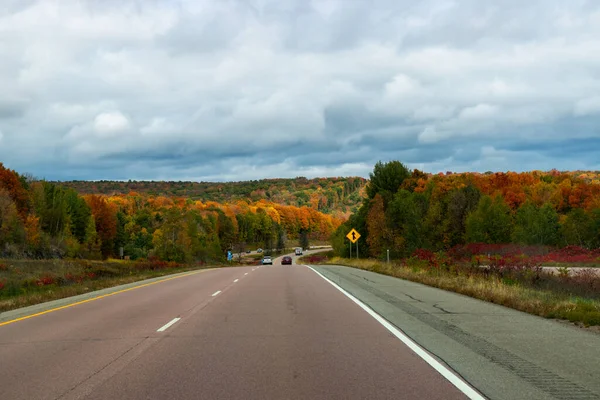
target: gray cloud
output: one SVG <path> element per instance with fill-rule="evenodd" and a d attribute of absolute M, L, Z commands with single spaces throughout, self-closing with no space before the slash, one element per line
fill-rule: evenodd
<path fill-rule="evenodd" d="M 58 0 L 5 1 L 0 10 L 0 160 L 13 169 L 52 179 L 168 179 L 233 180 L 296 176 L 368 175 L 377 160 L 397 159 L 430 172 L 457 170 L 600 169 L 600 163 L 594 155 L 600 144 L 600 4 L 593 1 L 536 0 L 525 3 L 515 0 L 493 3 L 474 0 L 376 1 L 316 0 L 179 0 L 62 2 Z"/>

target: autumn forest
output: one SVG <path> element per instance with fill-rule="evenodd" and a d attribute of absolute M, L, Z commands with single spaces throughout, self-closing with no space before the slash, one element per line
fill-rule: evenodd
<path fill-rule="evenodd" d="M 469 243 L 488 244 L 512 244 L 550 248 L 574 246 L 583 251 L 600 247 L 600 184 L 598 172 L 582 172 L 536 171 L 521 173 L 453 173 L 427 174 L 417 170 L 411 171 L 397 160 L 387 163 L 378 163 L 371 174 L 363 206 L 339 228 L 333 237 L 334 248 L 339 255 L 348 255 L 348 241 L 343 237 L 351 227 L 362 233 L 359 243 L 365 255 L 382 259 L 388 249 L 395 258 L 409 257 L 419 250 L 446 251 Z"/>
<path fill-rule="evenodd" d="M 4 258 L 76 258 L 95 259 L 118 258 L 121 254 L 132 259 L 154 258 L 175 262 L 223 261 L 227 250 L 242 251 L 254 247 L 281 248 L 305 235 L 309 240 L 331 241 L 339 255 L 346 255 L 348 243 L 344 236 L 351 227 L 362 233 L 359 243 L 363 256 L 382 257 L 389 248 L 393 257 L 406 257 L 421 249 L 440 251 L 471 243 L 532 245 L 555 247 L 576 246 L 589 249 L 600 248 L 600 181 L 597 173 L 585 172 L 534 171 L 522 173 L 450 173 L 430 174 L 408 168 L 398 161 L 376 164 L 369 181 L 362 178 L 273 179 L 256 181 L 220 183 L 190 182 L 124 182 L 96 181 L 49 182 L 35 179 L 0 166 L 0 256 Z"/>
<path fill-rule="evenodd" d="M 82 182 L 66 184 L 31 179 L 0 165 L 0 255 L 4 258 L 70 258 L 103 259 L 123 256 L 134 260 L 151 258 L 182 263 L 195 261 L 206 262 L 223 261 L 228 250 L 239 251 L 259 247 L 278 249 L 303 236 L 308 240 L 328 241 L 331 234 L 339 226 L 355 204 L 359 204 L 364 192 L 365 180 L 361 178 L 335 178 L 310 181 L 306 179 L 261 181 L 233 184 L 214 184 L 217 195 L 232 187 L 251 194 L 248 198 L 234 195 L 220 195 L 221 202 L 210 200 L 210 194 L 202 200 L 184 196 L 178 191 L 174 195 L 132 191 L 104 193 L 92 193 L 83 189 L 107 184 L 90 182 L 82 188 Z M 128 183 L 115 183 L 112 187 L 126 187 Z M 298 204 L 299 198 L 303 205 L 286 205 L 286 200 Z M 149 186 L 164 188 L 165 183 L 156 183 Z"/>

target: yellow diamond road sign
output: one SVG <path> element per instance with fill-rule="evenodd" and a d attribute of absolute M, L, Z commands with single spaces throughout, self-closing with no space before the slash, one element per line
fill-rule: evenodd
<path fill-rule="evenodd" d="M 355 229 L 352 229 L 346 236 L 352 243 L 356 243 L 361 236 Z"/>

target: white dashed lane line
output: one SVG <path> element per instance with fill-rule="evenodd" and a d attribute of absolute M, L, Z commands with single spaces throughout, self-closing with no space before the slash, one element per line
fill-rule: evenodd
<path fill-rule="evenodd" d="M 180 320 L 180 318 L 175 318 L 157 330 L 157 332 L 163 332 Z"/>

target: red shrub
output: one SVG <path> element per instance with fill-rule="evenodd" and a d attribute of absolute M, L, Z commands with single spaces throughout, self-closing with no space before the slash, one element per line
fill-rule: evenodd
<path fill-rule="evenodd" d="M 182 265 L 174 261 L 164 261 L 154 257 L 148 260 L 141 259 L 136 262 L 135 268 L 139 270 L 155 270 L 170 269 L 178 267 Z"/>
<path fill-rule="evenodd" d="M 1 290 L 5 287 L 5 283 L 2 281 L 0 281 L 0 290 Z"/>
<path fill-rule="evenodd" d="M 306 256 L 304 259 L 308 264 L 319 263 L 327 260 L 328 258 L 327 256 L 319 255 L 312 255 L 310 256 Z"/>
<path fill-rule="evenodd" d="M 452 259 L 459 261 L 464 261 L 471 260 L 475 256 L 483 255 L 484 256 L 517 256 L 524 255 L 532 257 L 547 255 L 550 249 L 548 246 L 531 246 L 512 244 L 496 244 L 474 243 L 470 243 L 468 244 L 455 246 L 447 252 Z"/>
<path fill-rule="evenodd" d="M 56 281 L 55 277 L 48 275 L 46 275 L 37 280 L 37 285 L 40 286 L 45 286 L 54 284 Z"/>
<path fill-rule="evenodd" d="M 428 266 L 436 268 L 444 267 L 448 267 L 453 264 L 451 260 L 446 253 L 442 252 L 434 253 L 433 251 L 426 249 L 418 249 L 413 252 L 412 257 L 422 261 L 427 261 Z"/>
<path fill-rule="evenodd" d="M 413 252 L 412 257 L 414 257 L 418 259 L 423 261 L 427 261 L 431 264 L 433 262 L 435 258 L 435 254 L 433 251 L 425 249 L 418 249 Z"/>
<path fill-rule="evenodd" d="M 598 262 L 598 258 L 600 255 L 600 250 L 598 249 L 591 250 L 576 246 L 567 246 L 560 249 L 555 249 L 548 254 L 542 257 L 538 257 L 539 262 L 548 262 L 571 263 L 589 263 Z"/>

